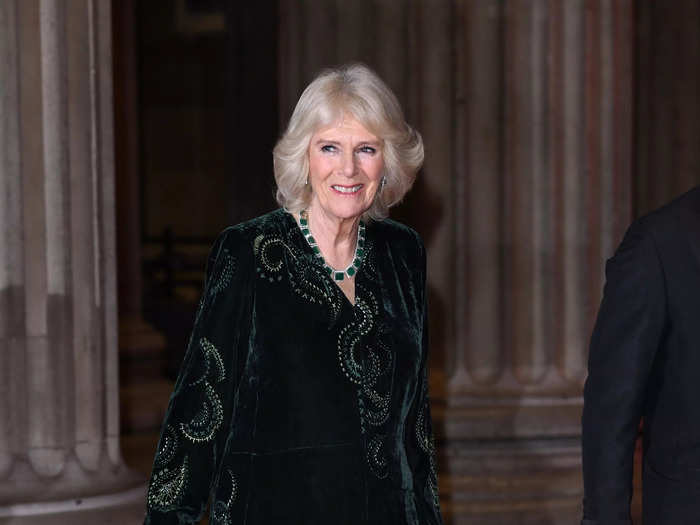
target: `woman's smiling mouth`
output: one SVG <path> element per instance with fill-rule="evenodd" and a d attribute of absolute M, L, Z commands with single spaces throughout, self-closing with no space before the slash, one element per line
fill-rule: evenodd
<path fill-rule="evenodd" d="M 355 194 L 365 185 L 361 184 L 351 186 L 333 185 L 331 187 L 335 192 L 343 194 Z"/>

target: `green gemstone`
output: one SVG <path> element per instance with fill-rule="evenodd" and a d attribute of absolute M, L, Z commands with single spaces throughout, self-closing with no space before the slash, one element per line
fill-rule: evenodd
<path fill-rule="evenodd" d="M 326 265 L 325 266 L 326 270 L 328 271 L 329 275 L 333 276 L 334 272 L 334 271 L 330 266 Z"/>
<path fill-rule="evenodd" d="M 300 224 L 303 226 L 307 226 L 308 224 L 308 223 L 307 219 L 303 218 L 300 219 Z"/>
<path fill-rule="evenodd" d="M 307 238 L 308 242 L 311 244 L 316 244 L 316 242 L 313 236 L 309 235 Z"/>
<path fill-rule="evenodd" d="M 361 259 L 359 258 L 355 258 L 352 264 L 356 267 L 359 268 L 359 267 L 361 263 Z"/>
<path fill-rule="evenodd" d="M 351 267 L 346 270 L 347 275 L 351 277 L 356 273 L 356 271 L 354 267 Z"/>
<path fill-rule="evenodd" d="M 315 254 L 320 254 L 320 250 L 318 246 L 312 246 L 311 248 Z"/>
<path fill-rule="evenodd" d="M 357 255 L 358 257 L 362 257 L 364 254 L 364 248 L 358 248 L 357 251 Z"/>
<path fill-rule="evenodd" d="M 335 272 L 334 275 L 334 279 L 337 281 L 341 281 L 343 280 L 345 276 L 344 272 Z"/>
<path fill-rule="evenodd" d="M 359 239 L 358 242 L 358 247 L 362 248 L 363 247 L 365 242 L 364 239 Z"/>
<path fill-rule="evenodd" d="M 310 234 L 310 232 L 308 228 L 302 228 L 302 232 L 305 236 Z"/>

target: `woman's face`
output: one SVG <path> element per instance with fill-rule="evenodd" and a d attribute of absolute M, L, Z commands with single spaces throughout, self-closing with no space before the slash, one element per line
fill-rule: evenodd
<path fill-rule="evenodd" d="M 317 130 L 312 137 L 309 146 L 309 179 L 313 192 L 312 207 L 319 205 L 326 215 L 339 219 L 346 219 L 358 217 L 370 207 L 379 187 L 384 165 L 380 140 L 355 119 L 346 115 L 333 125 Z"/>

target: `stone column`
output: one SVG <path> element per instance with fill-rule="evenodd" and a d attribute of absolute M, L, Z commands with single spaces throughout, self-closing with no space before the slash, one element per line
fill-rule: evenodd
<path fill-rule="evenodd" d="M 305 2 L 304 10 L 283 9 L 280 37 L 280 116 L 286 120 L 303 86 L 320 67 L 360 59 L 376 69 L 400 97 L 410 122 L 422 132 L 426 147 L 426 165 L 406 203 L 391 214 L 421 231 L 428 244 L 431 320 L 431 392 L 439 455 L 441 500 L 444 513 L 451 523 L 577 523 L 581 510 L 580 422 L 588 340 L 602 291 L 604 261 L 613 251 L 631 217 L 631 203 L 633 19 L 632 0 L 478 0 L 395 2 L 380 0 L 371 3 L 372 16 L 359 24 L 348 10 L 363 12 L 363 7 L 338 1 L 319 18 L 314 2 Z"/>
<path fill-rule="evenodd" d="M 142 487 L 122 461 L 119 444 L 116 290 L 110 4 L 108 0 L 73 0 L 66 2 L 31 0 L 7 0 L 0 3 L 0 235 L 0 344 L 3 356 L 0 377 L 0 518 L 28 516 L 32 523 L 45 523 L 35 515 L 98 507 L 138 501 L 142 508 Z M 76 513 L 62 522 L 83 523 L 82 514 Z"/>
<path fill-rule="evenodd" d="M 587 345 L 602 291 L 604 259 L 611 255 L 630 219 L 632 118 L 631 102 L 627 96 L 632 87 L 632 2 L 514 0 L 506 2 L 460 2 L 457 43 L 464 52 L 458 59 L 457 115 L 460 158 L 457 163 L 457 228 L 456 317 L 455 343 L 446 366 L 445 447 L 452 512 L 456 523 L 519 523 L 522 516 L 551 523 L 575 523 L 581 516 L 580 443 L 581 394 L 586 371 Z"/>

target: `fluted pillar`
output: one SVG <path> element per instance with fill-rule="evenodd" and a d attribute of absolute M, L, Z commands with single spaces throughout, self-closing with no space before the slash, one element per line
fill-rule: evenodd
<path fill-rule="evenodd" d="M 303 86 L 320 67 L 359 59 L 374 67 L 397 93 L 411 122 L 422 132 L 426 147 L 426 164 L 407 201 L 392 214 L 417 228 L 427 240 L 431 321 L 431 392 L 439 455 L 442 509 L 451 523 L 576 523 L 581 510 L 580 422 L 588 340 L 602 291 L 604 260 L 611 255 L 631 217 L 633 18 L 632 0 L 490 0 L 337 2 L 323 10 L 313 0 L 294 10 L 292 1 L 282 0 L 280 43 L 280 116 L 286 120 Z M 355 12 L 371 12 L 356 32 Z"/>
<path fill-rule="evenodd" d="M 602 291 L 604 260 L 612 253 L 630 219 L 632 110 L 629 94 L 632 88 L 632 2 L 511 0 L 503 1 L 459 3 L 461 62 L 457 92 L 458 136 L 462 147 L 457 172 L 457 261 L 456 338 L 447 367 L 447 403 L 444 419 L 452 508 L 456 523 L 516 523 L 522 514 L 551 523 L 574 523 L 580 516 L 581 481 L 579 447 L 582 384 L 585 378 L 588 340 Z"/>
<path fill-rule="evenodd" d="M 138 482 L 123 464 L 119 444 L 115 242 L 110 21 L 109 0 L 73 0 L 66 2 L 30 0 L 7 0 L 0 3 L 0 259 L 0 413 L 0 517 L 32 515 L 141 499 L 140 489 L 132 490 Z M 77 514 L 63 522 L 82 523 Z"/>

